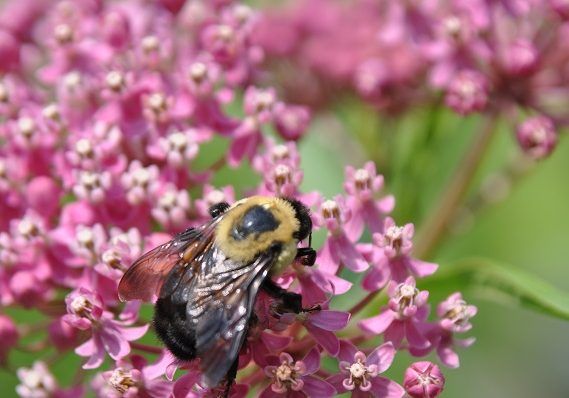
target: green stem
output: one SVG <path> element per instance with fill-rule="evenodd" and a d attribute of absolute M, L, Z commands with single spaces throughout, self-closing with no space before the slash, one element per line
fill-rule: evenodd
<path fill-rule="evenodd" d="M 498 119 L 495 114 L 490 114 L 485 125 L 476 136 L 473 142 L 468 148 L 468 152 L 462 161 L 458 166 L 455 173 L 444 190 L 440 199 L 430 213 L 419 232 L 416 242 L 414 250 L 415 255 L 420 258 L 428 258 L 440 242 L 444 237 L 448 227 L 464 199 L 488 148 L 495 131 Z"/>

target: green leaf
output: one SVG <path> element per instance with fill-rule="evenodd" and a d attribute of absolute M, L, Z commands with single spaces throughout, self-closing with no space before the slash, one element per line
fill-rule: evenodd
<path fill-rule="evenodd" d="M 448 290 L 449 285 L 454 289 L 465 291 L 468 290 L 486 299 L 499 302 L 518 305 L 558 318 L 569 320 L 569 292 L 563 291 L 534 275 L 516 267 L 487 259 L 474 258 L 462 260 L 442 269 L 434 276 L 421 281 L 420 288 L 434 291 L 441 290 Z"/>

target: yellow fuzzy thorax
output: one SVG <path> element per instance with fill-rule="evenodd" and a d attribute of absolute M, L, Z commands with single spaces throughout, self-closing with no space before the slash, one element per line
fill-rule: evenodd
<path fill-rule="evenodd" d="M 254 196 L 239 201 L 232 205 L 223 216 L 216 229 L 216 243 L 226 256 L 235 260 L 245 262 L 252 261 L 256 255 L 265 251 L 275 242 L 283 243 L 283 249 L 275 263 L 273 272 L 278 270 L 290 264 L 296 255 L 296 247 L 298 242 L 293 237 L 293 233 L 299 230 L 300 224 L 291 205 L 286 201 L 280 198 L 258 196 Z M 235 240 L 231 235 L 232 229 L 250 208 L 258 204 L 271 212 L 279 224 L 275 230 L 259 234 L 240 241 Z"/>

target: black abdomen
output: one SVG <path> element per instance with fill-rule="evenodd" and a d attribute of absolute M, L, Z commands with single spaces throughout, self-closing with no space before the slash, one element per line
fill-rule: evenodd
<path fill-rule="evenodd" d="M 191 360 L 196 358 L 196 345 L 195 330 L 187 325 L 186 318 L 186 303 L 178 304 L 173 304 L 170 297 L 158 298 L 155 306 L 154 325 L 157 334 L 160 339 L 166 346 L 178 359 L 185 360 Z"/>

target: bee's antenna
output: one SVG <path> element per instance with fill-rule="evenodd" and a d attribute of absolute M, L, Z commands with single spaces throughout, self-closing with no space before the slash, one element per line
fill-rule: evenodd
<path fill-rule="evenodd" d="M 312 248 L 310 247 L 312 247 L 312 242 L 311 244 L 312 240 L 312 233 L 309 234 L 308 247 Z"/>

